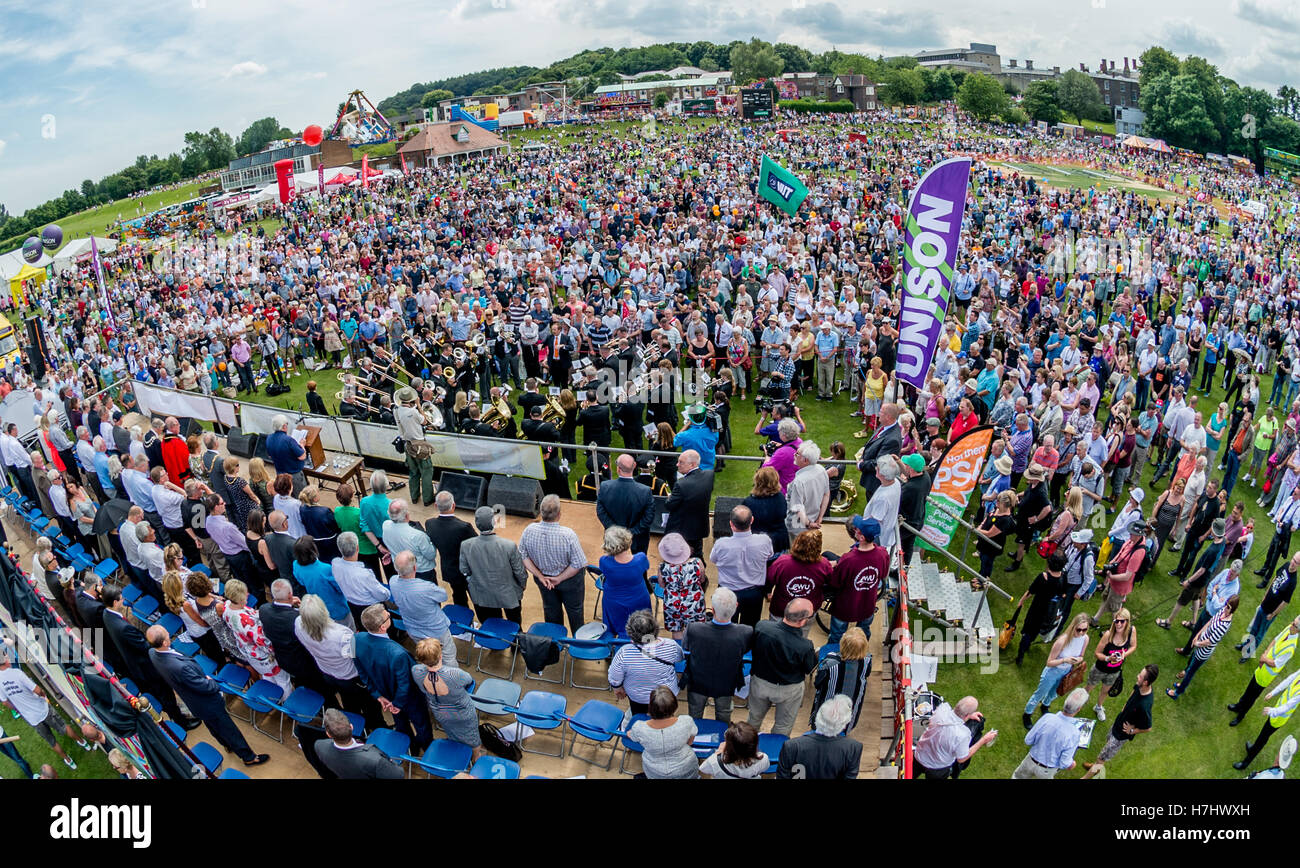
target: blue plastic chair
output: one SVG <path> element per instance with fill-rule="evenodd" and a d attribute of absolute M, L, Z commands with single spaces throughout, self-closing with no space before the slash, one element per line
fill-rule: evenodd
<path fill-rule="evenodd" d="M 367 742 L 372 745 L 389 759 L 400 762 L 401 758 L 409 754 L 411 741 L 410 736 L 387 728 L 379 728 L 370 733 Z"/>
<path fill-rule="evenodd" d="M 480 757 L 474 764 L 470 770 L 470 775 L 477 779 L 502 780 L 517 780 L 520 776 L 520 766 L 513 761 L 489 755 Z"/>
<path fill-rule="evenodd" d="M 598 700 L 589 700 L 573 715 L 563 717 L 568 722 L 572 737 L 568 748 L 569 754 L 591 765 L 599 765 L 597 760 L 600 750 L 600 746 L 623 734 L 620 729 L 623 719 L 623 710 L 609 703 Z M 576 753 L 575 749 L 579 736 L 595 744 L 595 758 L 590 759 Z M 608 771 L 611 766 L 614 755 L 617 751 L 617 745 L 612 743 L 608 760 L 601 767 Z"/>
<path fill-rule="evenodd" d="M 142 592 L 138 586 L 131 584 L 121 589 L 121 598 L 126 606 L 130 607 L 136 603 L 142 595 Z"/>
<path fill-rule="evenodd" d="M 131 607 L 132 614 L 142 622 L 149 624 L 158 619 L 159 602 L 154 598 L 143 594 Z"/>
<path fill-rule="evenodd" d="M 239 770 L 232 768 L 226 768 L 218 777 L 222 780 L 232 779 L 241 780 L 252 780 L 249 776 Z"/>
<path fill-rule="evenodd" d="M 283 729 L 285 718 L 301 723 L 311 724 L 324 706 L 324 698 L 318 693 L 306 687 L 299 687 L 281 702 L 272 700 L 265 695 L 259 695 L 258 701 L 270 707 L 271 710 L 280 712 L 281 716 L 277 739 L 283 744 Z"/>
<path fill-rule="evenodd" d="M 354 737 L 361 738 L 365 735 L 365 721 L 363 716 L 354 712 L 344 710 L 342 712 L 351 724 Z"/>
<path fill-rule="evenodd" d="M 200 653 L 193 658 L 207 676 L 215 677 L 218 669 L 217 663 L 211 659 Z"/>
<path fill-rule="evenodd" d="M 207 742 L 200 742 L 191 748 L 191 752 L 210 774 L 216 775 L 218 770 L 224 762 L 224 758 L 218 750 Z"/>
<path fill-rule="evenodd" d="M 560 729 L 565 725 L 563 717 L 567 708 L 567 698 L 560 694 L 543 691 L 532 691 L 524 695 L 517 706 L 508 710 L 514 714 L 516 722 L 521 725 L 526 725 L 536 731 L 548 731 Z M 560 748 L 558 755 L 525 747 L 523 741 L 517 737 L 516 743 L 524 751 L 560 758 L 564 756 L 565 739 L 561 731 L 559 740 Z M 520 727 L 515 732 L 520 733 Z"/>
<path fill-rule="evenodd" d="M 138 687 L 130 678 L 124 677 L 119 677 L 118 680 L 120 685 L 132 696 L 139 696 L 140 692 Z"/>
<path fill-rule="evenodd" d="M 790 737 L 775 733 L 760 733 L 758 737 L 758 749 L 769 758 L 769 770 L 766 774 L 774 775 L 777 769 L 777 765 L 781 749 L 784 744 Z"/>
<path fill-rule="evenodd" d="M 214 677 L 221 685 L 237 688 L 241 692 L 245 690 L 251 679 L 251 674 L 246 668 L 234 663 L 229 663 L 222 667 Z"/>
<path fill-rule="evenodd" d="M 282 731 L 274 735 L 259 728 L 257 720 L 257 714 L 268 714 L 277 710 L 275 704 L 281 702 L 284 694 L 281 687 L 268 679 L 261 679 L 251 685 L 241 698 L 250 712 L 250 721 L 256 731 L 282 742 Z"/>
<path fill-rule="evenodd" d="M 592 576 L 593 581 L 596 591 L 595 601 L 593 605 L 592 621 L 601 621 L 600 606 L 603 594 L 604 580 L 603 571 L 596 565 L 587 563 L 586 568 L 588 575 Z"/>
<path fill-rule="evenodd" d="M 484 680 L 469 697 L 480 713 L 496 716 L 506 716 L 511 713 L 511 709 L 519 703 L 522 690 L 521 685 L 504 679 L 490 678 Z"/>
<path fill-rule="evenodd" d="M 448 739 L 439 739 L 433 741 L 425 751 L 422 757 L 417 758 L 408 754 L 401 758 L 421 768 L 431 775 L 445 778 L 449 778 L 468 769 L 471 761 L 473 751 L 468 745 Z"/>
<path fill-rule="evenodd" d="M 628 758 L 629 754 L 639 754 L 643 753 L 643 746 L 629 737 L 625 731 L 621 738 L 621 742 L 624 749 L 624 752 L 620 761 L 619 774 L 625 774 L 629 773 L 626 767 L 626 762 Z M 633 724 L 639 721 L 644 721 L 649 719 L 648 714 L 639 714 L 634 716 L 628 721 L 627 728 L 629 731 Z"/>
<path fill-rule="evenodd" d="M 576 661 L 608 661 L 613 655 L 615 645 L 626 643 L 611 639 L 611 633 L 608 630 L 602 638 L 593 640 L 566 638 L 557 640 L 568 656 L 568 686 L 579 689 L 608 691 L 612 689 L 607 679 L 602 683 L 594 685 L 587 683 L 580 684 L 576 682 Z"/>
<path fill-rule="evenodd" d="M 191 571 L 200 573 L 210 578 L 212 575 L 211 569 L 205 564 L 196 564 L 191 567 Z"/>
<path fill-rule="evenodd" d="M 186 742 L 188 736 L 188 732 L 182 726 L 175 722 L 170 720 L 165 720 L 161 723 L 170 734 L 174 737 L 177 742 L 182 744 Z"/>
<path fill-rule="evenodd" d="M 475 664 L 475 671 L 486 674 L 501 674 L 489 672 L 482 667 L 484 653 L 488 651 L 503 651 L 513 649 L 515 637 L 519 632 L 519 625 L 506 619 L 496 618 L 488 618 L 476 629 L 470 630 L 479 649 L 478 659 Z M 518 655 L 512 653 L 509 673 L 502 677 L 512 679 Z"/>
<path fill-rule="evenodd" d="M 101 561 L 96 564 L 93 570 L 95 574 L 101 581 L 105 581 L 119 570 L 119 564 L 114 560 L 110 558 Z"/>
<path fill-rule="evenodd" d="M 199 645 L 185 640 L 177 639 L 172 642 L 172 648 L 184 656 L 192 658 L 199 653 Z"/>
<path fill-rule="evenodd" d="M 526 632 L 530 635 L 545 637 L 557 642 L 561 639 L 569 637 L 566 625 L 543 622 L 538 622 L 531 625 Z M 524 680 L 532 680 L 554 684 L 564 684 L 564 664 L 563 653 L 557 665 L 561 665 L 560 676 L 557 680 L 544 677 L 544 672 L 536 675 L 529 672 L 526 664 L 523 676 Z"/>
<path fill-rule="evenodd" d="M 711 719 L 696 719 L 697 734 L 693 743 L 693 747 L 698 758 L 703 759 L 707 757 L 717 750 L 729 725 L 725 722 Z"/>
<path fill-rule="evenodd" d="M 470 608 L 453 604 L 443 605 L 442 610 L 449 620 L 452 634 L 454 639 L 458 640 L 457 661 L 467 664 L 470 660 L 471 654 L 468 647 L 473 637 L 466 631 L 474 625 L 474 613 Z M 461 646 L 465 647 L 465 656 L 463 660 L 460 659 Z"/>
<path fill-rule="evenodd" d="M 167 630 L 169 636 L 175 636 L 185 628 L 180 617 L 170 612 L 166 612 L 158 618 L 157 624 Z"/>

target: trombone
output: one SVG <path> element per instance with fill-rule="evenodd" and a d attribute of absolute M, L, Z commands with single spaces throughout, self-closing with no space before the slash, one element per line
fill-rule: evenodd
<path fill-rule="evenodd" d="M 400 372 L 408 377 L 408 380 L 416 378 L 409 371 L 402 367 L 397 358 L 393 353 L 381 347 L 375 346 L 374 349 L 377 354 L 381 354 L 380 359 L 395 368 Z"/>

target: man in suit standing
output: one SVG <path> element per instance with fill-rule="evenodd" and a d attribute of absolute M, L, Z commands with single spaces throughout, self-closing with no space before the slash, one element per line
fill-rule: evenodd
<path fill-rule="evenodd" d="M 149 646 L 143 634 L 128 620 L 128 610 L 121 596 L 121 592 L 112 586 L 102 589 L 101 600 L 104 606 L 104 631 L 124 662 L 124 670 L 143 692 L 149 693 L 157 699 L 171 719 L 189 731 L 200 726 L 200 721 L 186 716 L 181 712 L 173 691 L 160 676 L 149 658 Z"/>
<path fill-rule="evenodd" d="M 542 485 L 544 495 L 554 494 L 568 500 L 572 495 L 566 473 L 560 464 L 561 453 L 558 448 L 542 446 L 545 472 L 545 478 Z M 542 421 L 544 410 L 543 404 L 533 404 L 529 410 L 529 417 L 522 422 L 522 430 L 525 439 L 546 443 L 560 443 L 560 433 L 553 423 Z"/>
<path fill-rule="evenodd" d="M 596 508 L 598 518 L 604 528 L 621 525 L 632 533 L 632 550 L 635 554 L 648 551 L 649 532 L 654 516 L 654 502 L 652 493 L 649 487 L 633 479 L 636 468 L 635 458 L 628 454 L 621 454 L 616 461 L 618 477 L 601 483 L 597 493 Z"/>
<path fill-rule="evenodd" d="M 355 741 L 351 724 L 343 712 L 336 709 L 327 709 L 322 716 L 327 739 L 321 739 L 314 744 L 314 749 L 321 762 L 340 779 L 402 779 L 404 776 L 400 768 L 373 746 Z"/>
<path fill-rule="evenodd" d="M 583 442 L 588 443 L 595 442 L 597 446 L 608 447 L 612 443 L 610 407 L 599 402 L 596 390 L 588 390 L 583 407 L 579 414 L 578 421 L 583 427 Z"/>
<path fill-rule="evenodd" d="M 104 627 L 105 615 L 105 605 L 101 600 L 101 596 L 104 591 L 104 585 L 99 578 L 91 573 L 86 573 L 81 591 L 77 593 L 75 600 L 76 616 L 80 619 L 82 628 L 93 629 L 100 629 Z M 125 661 L 111 641 L 103 645 L 104 658 L 115 670 L 125 667 Z"/>
<path fill-rule="evenodd" d="M 334 690 L 327 685 L 314 658 L 298 639 L 294 631 L 294 625 L 298 617 L 292 584 L 284 579 L 276 579 L 271 586 L 271 599 L 261 605 L 258 611 L 264 633 L 272 645 L 276 660 L 282 669 L 289 674 L 297 685 L 309 687 L 327 698 L 334 696 Z"/>
<path fill-rule="evenodd" d="M 690 652 L 687 662 L 689 713 L 693 719 L 701 720 L 708 697 L 714 699 L 716 720 L 731 722 L 732 698 L 736 690 L 744 683 L 743 656 L 750 649 L 753 631 L 751 626 L 731 622 L 739 604 L 735 593 L 720 586 L 711 596 L 713 618 L 711 622 L 695 622 L 688 624 L 682 647 Z"/>
<path fill-rule="evenodd" d="M 897 404 L 884 404 L 880 409 L 878 427 L 864 448 L 863 454 L 857 465 L 862 474 L 861 485 L 868 501 L 880 483 L 875 474 L 877 460 L 884 455 L 898 456 L 901 452 L 901 432 L 898 424 L 899 408 Z"/>
<path fill-rule="evenodd" d="M 643 431 L 645 404 L 642 395 L 630 395 L 617 405 L 615 412 L 616 422 L 624 442 L 625 448 L 636 451 L 643 448 Z"/>
<path fill-rule="evenodd" d="M 354 638 L 355 661 L 359 674 L 371 693 L 385 710 L 394 716 L 394 730 L 413 737 L 413 744 L 418 750 L 427 746 L 433 738 L 424 695 L 412 682 L 410 673 L 415 661 L 405 649 L 386 634 L 392 622 L 386 607 L 380 602 L 364 608 L 360 620 L 365 632 L 358 632 Z"/>
<path fill-rule="evenodd" d="M 472 525 L 455 515 L 456 505 L 452 492 L 442 491 L 436 495 L 435 500 L 439 514 L 425 523 L 425 530 L 437 551 L 441 578 L 451 587 L 453 603 L 460 606 L 469 606 L 468 582 L 460 570 L 460 551 L 463 543 L 477 535 Z"/>
<path fill-rule="evenodd" d="M 852 702 L 846 695 L 837 695 L 824 702 L 817 712 L 814 730 L 784 743 L 781 749 L 776 777 L 780 779 L 826 780 L 831 779 L 856 779 L 861 762 L 862 744 L 853 738 L 841 736 L 852 717 Z"/>
<path fill-rule="evenodd" d="M 151 648 L 149 656 L 161 677 L 176 693 L 194 715 L 205 724 L 213 736 L 226 750 L 239 756 L 247 766 L 262 764 L 269 760 L 269 754 L 255 754 L 227 712 L 223 695 L 212 678 L 206 675 L 196 662 L 173 650 L 166 629 L 154 624 L 147 630 L 146 637 Z"/>
<path fill-rule="evenodd" d="M 696 450 L 688 449 L 680 454 L 677 462 L 678 478 L 666 503 L 667 519 L 665 533 L 680 533 L 691 547 L 692 556 L 703 559 L 702 541 L 710 532 L 710 508 L 714 484 L 714 472 L 700 469 L 700 455 Z"/>

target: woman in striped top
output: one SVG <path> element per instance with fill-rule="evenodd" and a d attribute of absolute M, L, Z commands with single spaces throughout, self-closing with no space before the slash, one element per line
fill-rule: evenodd
<path fill-rule="evenodd" d="M 1191 659 L 1186 670 L 1180 674 L 1178 683 L 1166 691 L 1169 697 L 1176 700 L 1183 693 L 1197 671 L 1209 658 L 1219 643 L 1229 632 L 1232 620 L 1239 603 L 1239 596 L 1234 594 L 1226 602 L 1221 610 L 1212 618 L 1205 625 L 1192 641 Z"/>
<path fill-rule="evenodd" d="M 626 633 L 631 642 L 618 650 L 609 667 L 608 680 L 620 698 L 627 697 L 633 714 L 648 714 L 650 696 L 656 686 L 667 686 L 675 692 L 679 687 L 675 665 L 685 658 L 681 646 L 674 640 L 657 638 L 658 627 L 650 609 L 643 609 L 632 613 L 627 620 Z"/>

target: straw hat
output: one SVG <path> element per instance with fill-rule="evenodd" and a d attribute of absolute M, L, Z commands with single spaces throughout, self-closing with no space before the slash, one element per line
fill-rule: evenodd
<path fill-rule="evenodd" d="M 1004 475 L 1008 475 L 1012 472 L 1013 462 L 1012 458 L 1005 454 L 994 461 L 994 465 L 999 474 Z"/>
<path fill-rule="evenodd" d="M 658 553 L 663 561 L 672 565 L 682 565 L 690 558 L 691 552 L 690 547 L 680 533 L 671 533 L 663 536 L 660 540 L 658 546 Z"/>

